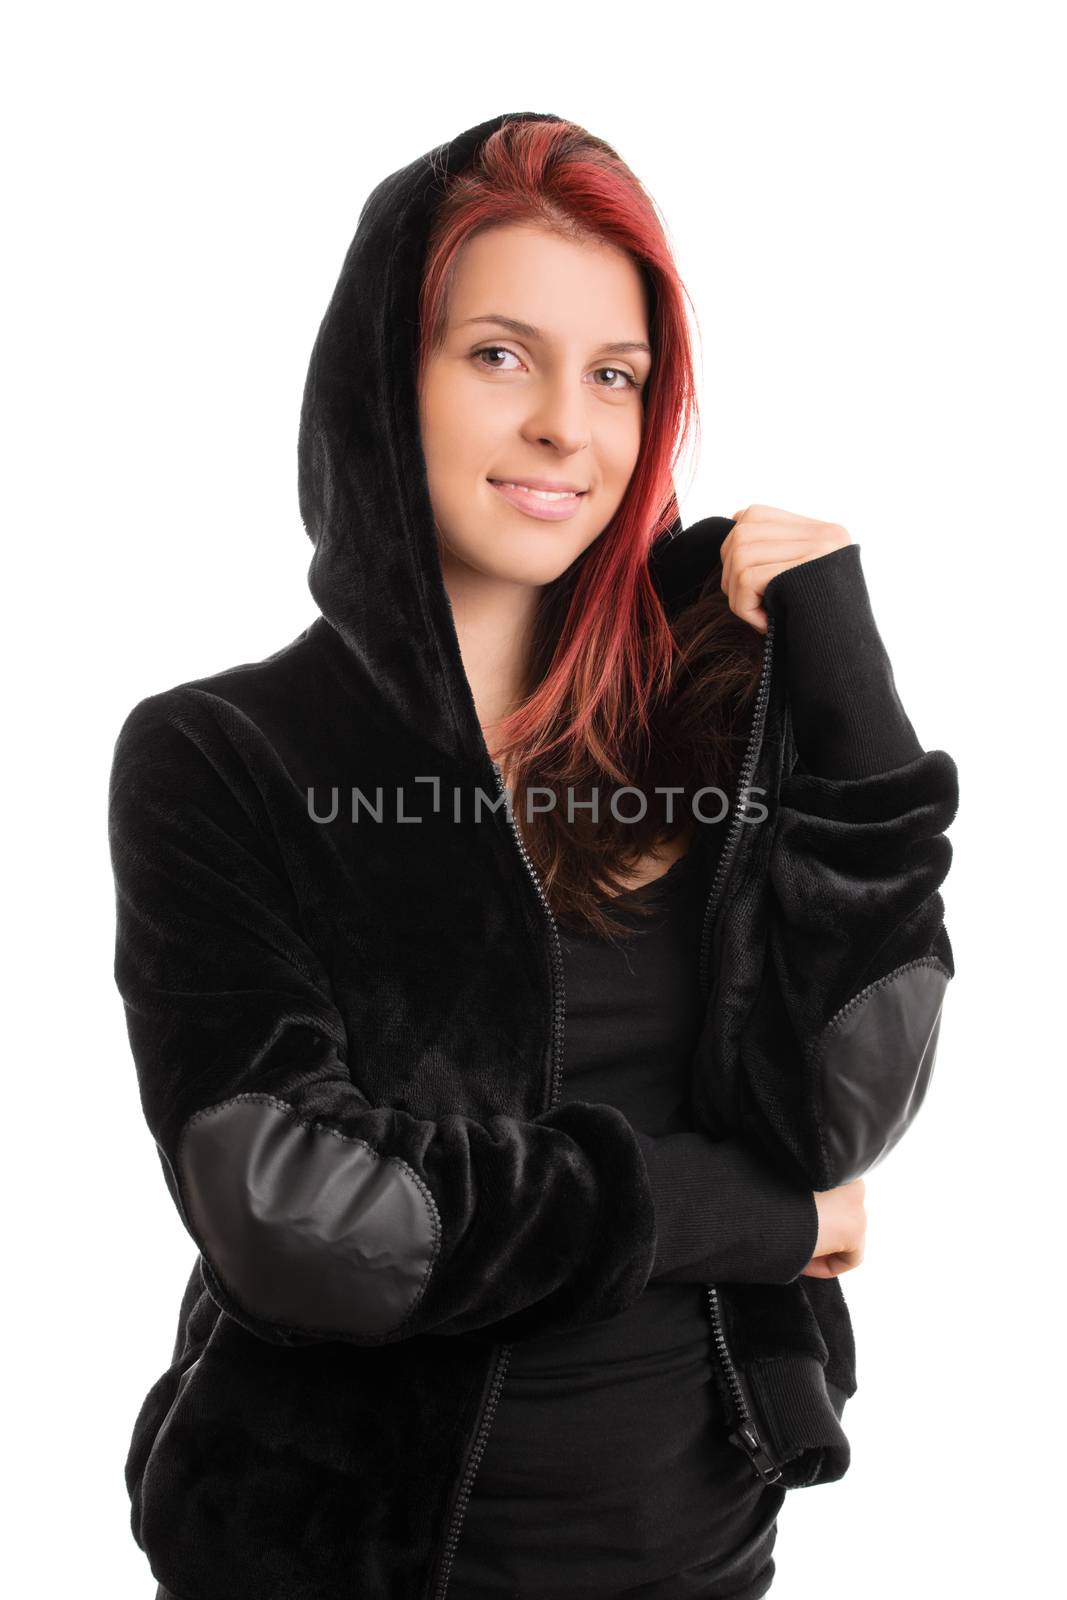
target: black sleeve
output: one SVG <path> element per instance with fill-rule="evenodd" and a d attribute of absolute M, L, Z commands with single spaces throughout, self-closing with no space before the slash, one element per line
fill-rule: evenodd
<path fill-rule="evenodd" d="M 796 764 L 785 763 L 772 803 L 772 819 L 758 837 L 757 897 L 735 924 L 728 901 L 720 911 L 721 959 L 753 973 L 753 993 L 740 1027 L 713 1008 L 707 1024 L 717 1067 L 698 1109 L 705 1123 L 746 1143 L 817 1193 L 854 1180 L 884 1159 L 912 1124 L 925 1098 L 936 1060 L 944 998 L 955 968 L 941 891 L 953 857 L 948 831 L 960 796 L 956 763 L 945 750 L 924 750 L 900 704 L 888 660 L 872 616 L 856 545 L 778 573 L 764 590 L 764 604 L 788 667 L 776 682 L 792 725 Z"/>
<path fill-rule="evenodd" d="M 897 693 L 892 667 L 873 614 L 858 544 L 852 543 L 826 555 L 800 563 L 776 575 L 765 588 L 764 607 L 773 608 L 779 647 L 783 649 L 794 738 L 803 770 L 828 779 L 862 778 L 908 765 L 924 752 Z"/>
<path fill-rule="evenodd" d="M 752 896 L 736 917 L 728 889 L 719 913 L 721 966 L 751 972 L 754 980 L 743 1018 L 725 1014 L 713 995 L 700 1051 L 715 1064 L 694 1105 L 701 1122 L 738 1141 L 814 1194 L 850 1182 L 883 1160 L 915 1120 L 928 1088 L 936 1060 L 944 996 L 955 969 L 940 890 L 953 860 L 948 830 L 959 805 L 958 771 L 948 751 L 924 749 L 900 703 L 888 658 L 873 618 L 857 545 L 785 569 L 767 584 L 763 601 L 787 670 L 772 674 L 773 693 L 784 696 L 793 743 L 775 791 L 772 820 L 761 836 Z M 669 614 L 711 578 L 730 521 L 708 518 L 680 538 L 654 547 L 654 578 Z"/>
<path fill-rule="evenodd" d="M 116 742 L 109 793 L 108 824 L 116 893 L 115 979 L 122 997 L 144 1114 L 180 1217 L 201 1253 L 205 1285 L 223 1310 L 264 1341 L 293 1345 L 333 1339 L 368 1345 L 487 1328 L 553 1331 L 614 1315 L 642 1293 L 655 1261 L 655 1215 L 643 1152 L 625 1115 L 612 1106 L 567 1102 L 528 1122 L 514 1117 L 421 1116 L 367 1098 L 350 1063 L 357 1058 L 322 959 L 307 937 L 296 897 L 245 765 L 206 696 L 180 688 L 141 702 L 127 717 Z"/>
<path fill-rule="evenodd" d="M 657 1241 L 652 1281 L 682 1283 L 734 1282 L 776 1284 L 792 1282 L 812 1259 L 818 1237 L 818 1216 L 814 1192 L 791 1183 L 739 1141 L 711 1139 L 697 1130 L 655 1137 L 639 1133 L 655 1201 Z"/>

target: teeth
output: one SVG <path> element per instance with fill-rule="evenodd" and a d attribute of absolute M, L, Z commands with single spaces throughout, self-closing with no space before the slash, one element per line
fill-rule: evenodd
<path fill-rule="evenodd" d="M 548 491 L 529 488 L 528 486 L 510 483 L 503 483 L 498 486 L 516 488 L 526 493 L 548 500 L 557 500 L 565 498 L 577 498 L 577 493 L 573 491 Z"/>

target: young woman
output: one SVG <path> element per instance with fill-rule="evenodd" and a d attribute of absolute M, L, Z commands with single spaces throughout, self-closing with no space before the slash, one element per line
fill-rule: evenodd
<path fill-rule="evenodd" d="M 952 958 L 940 898 L 957 795 L 952 758 L 923 750 L 897 696 L 853 543 L 841 527 L 764 506 L 680 529 L 670 472 L 696 415 L 683 292 L 651 200 L 608 144 L 547 113 L 494 117 L 383 181 L 367 201 L 313 351 L 300 420 L 299 485 L 319 618 L 277 654 L 147 696 L 122 723 L 108 798 L 118 917 L 116 966 L 145 1113 L 174 1202 L 197 1248 L 170 1363 L 141 1404 L 126 1465 L 133 1531 L 167 1600 L 258 1596 L 473 1600 L 477 1596 L 759 1597 L 772 1585 L 777 1517 L 787 1489 L 840 1479 L 850 1462 L 840 1417 L 856 1385 L 852 1333 L 838 1278 L 864 1257 L 863 1177 L 915 1117 L 932 1068 Z"/>

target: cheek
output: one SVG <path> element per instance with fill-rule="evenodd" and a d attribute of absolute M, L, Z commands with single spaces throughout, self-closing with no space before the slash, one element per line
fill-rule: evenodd
<path fill-rule="evenodd" d="M 642 414 L 637 407 L 611 419 L 611 425 L 604 428 L 598 441 L 598 449 L 605 480 L 620 495 L 628 483 L 639 458 L 642 436 Z"/>
<path fill-rule="evenodd" d="M 445 385 L 431 374 L 420 397 L 420 419 L 422 448 L 431 479 L 439 475 L 441 468 L 449 461 L 452 444 L 450 433 L 454 414 L 449 404 Z"/>
<path fill-rule="evenodd" d="M 495 407 L 485 399 L 484 391 L 472 393 L 469 385 L 454 382 L 427 389 L 421 409 L 423 449 L 432 478 L 443 487 L 470 481 L 487 470 L 499 448 L 500 428 L 499 406 Z"/>

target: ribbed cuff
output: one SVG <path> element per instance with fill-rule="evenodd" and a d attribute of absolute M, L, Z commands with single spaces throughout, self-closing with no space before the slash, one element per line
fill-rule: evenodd
<path fill-rule="evenodd" d="M 638 1133 L 654 1198 L 657 1234 L 656 1258 L 650 1281 L 685 1283 L 724 1282 L 782 1284 L 795 1280 L 812 1258 L 817 1241 L 819 1222 L 814 1193 L 791 1184 L 736 1140 L 714 1140 L 695 1130 L 657 1137 Z"/>
<path fill-rule="evenodd" d="M 780 633 L 787 667 L 787 686 L 797 752 L 804 767 L 813 775 L 833 779 L 862 778 L 893 770 L 914 761 L 924 750 L 898 697 L 891 664 L 874 617 L 857 543 L 790 567 L 769 580 L 762 601 Z"/>

